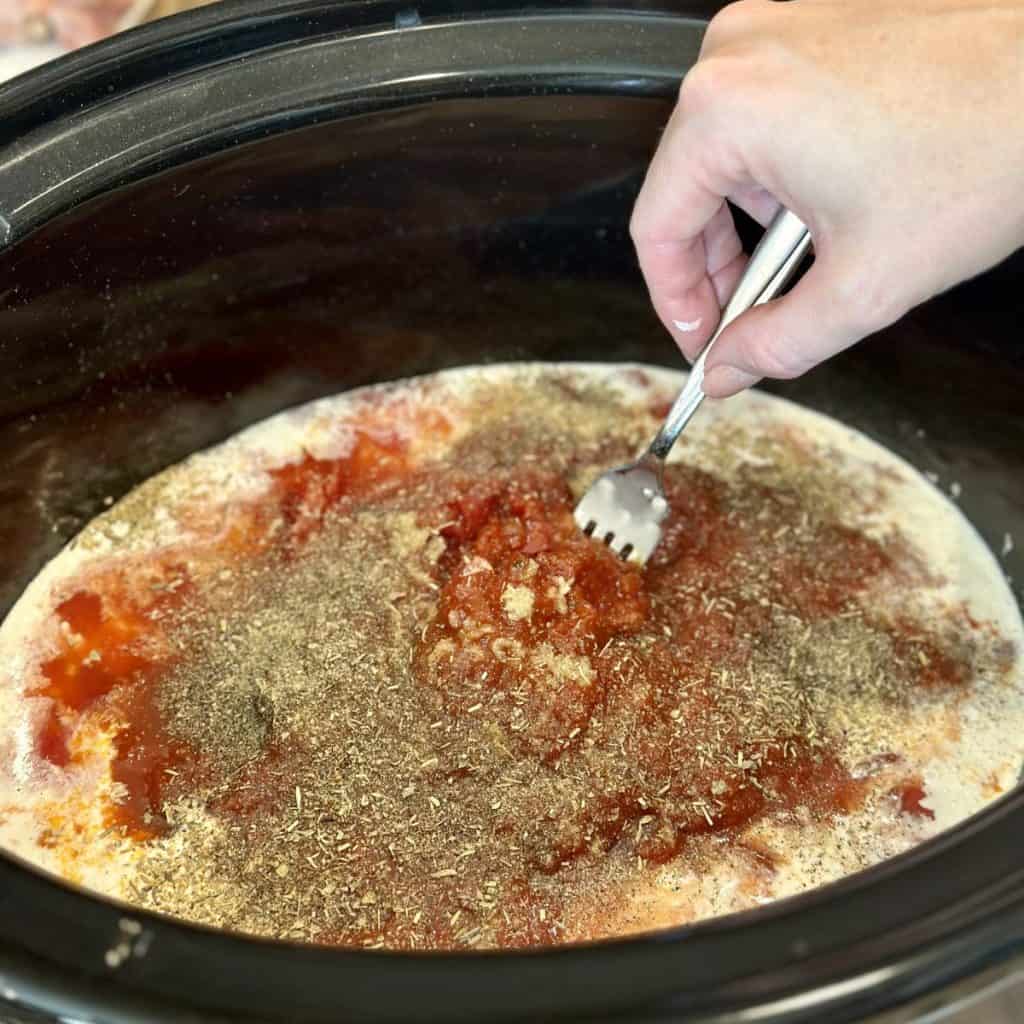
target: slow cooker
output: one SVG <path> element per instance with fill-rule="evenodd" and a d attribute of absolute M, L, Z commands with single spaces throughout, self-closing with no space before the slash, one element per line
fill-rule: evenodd
<path fill-rule="evenodd" d="M 461 364 L 521 359 L 638 360 L 678 367 L 682 359 L 651 313 L 626 230 L 632 199 L 714 4 L 692 2 L 539 3 L 517 10 L 499 2 L 231 0 L 131 32 L 20 77 L 0 89 L 0 606 L 5 613 L 33 574 L 107 501 L 165 466 L 285 407 L 361 385 Z M 1024 963 L 1024 792 L 1015 791 L 949 834 L 872 870 L 768 908 L 638 938 L 542 952 L 417 955 L 325 949 L 246 939 L 132 911 L 147 937 L 145 954 L 110 967 L 126 910 L 0 856 L 0 996 L 6 1021 L 479 1021 L 597 1020 L 759 1022 L 930 1020 L 1008 986 Z M 799 381 L 770 387 L 863 430 L 953 491 L 1024 597 L 1024 259 L 1016 258 L 933 302 Z"/>

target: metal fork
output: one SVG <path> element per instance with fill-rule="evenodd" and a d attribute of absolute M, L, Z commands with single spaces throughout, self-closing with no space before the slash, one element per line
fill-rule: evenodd
<path fill-rule="evenodd" d="M 623 558 L 644 564 L 657 546 L 662 534 L 661 524 L 669 512 L 663 484 L 664 463 L 675 442 L 703 401 L 704 366 L 707 356 L 726 326 L 744 311 L 775 297 L 792 277 L 810 247 L 810 234 L 800 219 L 786 209 L 780 209 L 757 246 L 732 296 L 722 312 L 718 327 L 692 366 L 687 382 L 668 414 L 664 424 L 644 454 L 633 463 L 607 471 L 598 478 L 579 501 L 574 513 L 575 521 L 586 534 L 602 540 Z"/>

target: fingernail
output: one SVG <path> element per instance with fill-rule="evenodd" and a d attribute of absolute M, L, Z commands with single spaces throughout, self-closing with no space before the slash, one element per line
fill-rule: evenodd
<path fill-rule="evenodd" d="M 671 324 L 675 331 L 674 340 L 688 362 L 692 364 L 701 351 L 700 337 L 699 332 L 703 323 L 703 317 L 697 317 L 692 320 L 671 319 Z"/>
<path fill-rule="evenodd" d="M 692 333 L 698 330 L 702 324 L 702 318 L 698 317 L 697 319 L 692 321 L 676 320 L 672 321 L 674 326 L 682 333 Z"/>
<path fill-rule="evenodd" d="M 751 386 L 757 382 L 758 377 L 729 364 L 720 364 L 709 369 L 706 374 L 704 382 L 704 391 L 709 397 L 722 398 L 730 396 Z"/>

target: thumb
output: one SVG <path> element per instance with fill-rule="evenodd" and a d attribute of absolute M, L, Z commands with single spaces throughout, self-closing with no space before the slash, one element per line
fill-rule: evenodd
<path fill-rule="evenodd" d="M 841 299 L 852 294 L 849 285 L 842 286 L 840 277 L 824 262 L 816 261 L 792 291 L 784 297 L 748 310 L 726 328 L 707 357 L 704 390 L 709 397 L 724 398 L 743 390 L 761 378 L 792 379 L 853 344 L 871 329 L 861 330 L 852 307 Z"/>

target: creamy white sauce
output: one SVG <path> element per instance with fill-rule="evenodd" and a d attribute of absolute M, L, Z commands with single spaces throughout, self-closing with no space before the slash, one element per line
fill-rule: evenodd
<path fill-rule="evenodd" d="M 910 594 L 879 591 L 869 596 L 881 608 L 912 600 L 915 614 L 938 617 L 962 603 L 974 619 L 988 624 L 1015 647 L 1015 659 L 1007 677 L 974 679 L 971 695 L 954 714 L 957 728 L 909 752 L 912 766 L 922 775 L 934 821 L 897 814 L 895 810 L 875 803 L 828 826 L 761 821 L 746 832 L 780 858 L 775 872 L 764 873 L 713 837 L 702 841 L 713 867 L 697 872 L 684 860 L 664 867 L 599 909 L 580 906 L 580 920 L 602 917 L 605 932 L 631 931 L 678 923 L 758 905 L 872 864 L 960 822 L 1015 785 L 1024 759 L 1024 623 L 997 560 L 954 503 L 904 461 L 844 424 L 755 390 L 722 402 L 707 401 L 671 455 L 714 473 L 729 473 L 713 440 L 738 427 L 747 439 L 780 438 L 805 450 L 809 461 L 840 467 L 845 480 L 857 486 L 846 513 L 851 525 L 881 538 L 895 529 L 907 539 L 937 578 L 935 585 Z M 455 370 L 409 382 L 327 398 L 275 416 L 161 474 L 163 502 L 143 529 L 123 516 L 121 501 L 88 525 L 79 543 L 66 547 L 33 581 L 0 628 L 0 844 L 9 852 L 110 896 L 127 898 L 136 853 L 131 846 L 105 835 L 101 801 L 110 791 L 111 737 L 98 731 L 89 738 L 84 768 L 64 772 L 41 760 L 34 751 L 36 730 L 47 701 L 23 695 L 39 681 L 39 666 L 58 649 L 52 614 L 66 580 L 125 553 L 154 552 L 189 542 L 188 527 L 179 514 L 188 499 L 222 507 L 229 523 L 233 504 L 258 495 L 267 485 L 266 469 L 302 458 L 303 451 L 324 459 L 345 454 L 353 439 L 345 420 L 371 397 L 392 396 L 398 429 L 409 400 L 457 410 L 461 399 L 479 390 L 557 370 L 615 387 L 628 402 L 671 401 L 685 382 L 685 375 L 655 368 L 585 364 L 518 364 Z M 44 849 L 37 841 L 50 813 L 73 813 L 83 830 L 78 842 Z M 730 448 L 732 462 L 763 466 L 769 459 L 754 446 Z"/>

